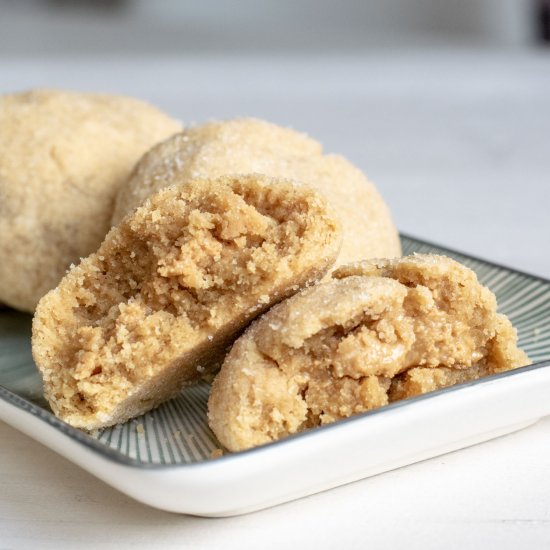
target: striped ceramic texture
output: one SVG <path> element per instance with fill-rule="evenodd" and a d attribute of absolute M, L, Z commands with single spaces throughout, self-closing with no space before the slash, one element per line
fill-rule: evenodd
<path fill-rule="evenodd" d="M 137 419 L 92 435 L 107 448 L 112 449 L 140 464 L 182 464 L 200 461 L 209 458 L 218 445 L 206 422 L 206 409 L 209 387 L 205 382 L 184 391 L 176 398 Z M 410 254 L 414 252 L 443 254 L 453 257 L 474 270 L 482 283 L 486 285 L 496 294 L 501 312 L 507 314 L 518 331 L 520 346 L 527 352 L 534 363 L 550 358 L 550 282 L 511 270 L 408 237 L 402 237 L 403 253 Z M 40 379 L 33 364 L 30 347 L 31 317 L 8 309 L 0 310 L 0 385 L 43 409 L 46 415 L 48 407 L 42 396 Z"/>

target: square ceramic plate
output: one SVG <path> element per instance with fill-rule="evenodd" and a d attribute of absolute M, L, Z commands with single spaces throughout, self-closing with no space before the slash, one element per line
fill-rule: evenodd
<path fill-rule="evenodd" d="M 142 502 L 161 509 L 204 516 L 227 516 L 248 512 L 295 499 L 487 440 L 526 427 L 550 412 L 550 282 L 408 237 L 402 237 L 404 253 L 433 252 L 452 256 L 475 270 L 480 280 L 496 293 L 501 311 L 509 316 L 518 330 L 520 344 L 532 359 L 533 365 L 399 402 L 255 449 L 214 458 L 218 445 L 206 422 L 207 383 L 185 390 L 179 396 L 140 418 L 89 436 L 55 419 L 41 395 L 41 383 L 32 360 L 30 346 L 31 317 L 11 310 L 0 310 L 0 418 L 54 450 L 119 490 Z"/>

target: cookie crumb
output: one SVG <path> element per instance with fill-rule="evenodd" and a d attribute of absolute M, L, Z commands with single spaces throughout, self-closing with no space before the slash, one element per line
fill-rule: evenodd
<path fill-rule="evenodd" d="M 222 457 L 224 453 L 222 449 L 220 448 L 216 448 L 210 453 L 210 457 L 213 459 Z"/>

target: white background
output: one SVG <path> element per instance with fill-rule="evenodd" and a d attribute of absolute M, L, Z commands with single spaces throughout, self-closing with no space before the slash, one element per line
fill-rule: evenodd
<path fill-rule="evenodd" d="M 187 123 L 243 115 L 258 116 L 305 131 L 324 143 L 327 151 L 342 153 L 366 171 L 388 201 L 400 230 L 550 278 L 550 52 L 532 49 L 500 49 L 448 43 L 316 53 L 312 51 L 175 53 L 107 54 L 88 52 L 87 56 L 36 52 L 0 52 L 0 93 L 40 85 L 131 94 L 149 100 Z M 173 515 L 151 509 L 130 500 L 5 424 L 0 423 L 0 548 L 277 548 L 457 548 L 550 548 L 550 420 L 546 420 L 522 432 L 302 500 L 243 517 L 214 520 Z"/>

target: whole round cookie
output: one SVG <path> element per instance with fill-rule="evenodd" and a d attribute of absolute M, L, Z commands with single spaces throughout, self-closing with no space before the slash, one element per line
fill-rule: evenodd
<path fill-rule="evenodd" d="M 0 236 L 0 301 L 21 310 L 33 311 L 40 297 L 57 284 L 70 265 L 97 248 L 109 229 L 115 195 L 119 188 L 128 178 L 137 160 L 154 144 L 181 130 L 181 125 L 150 105 L 129 97 L 48 90 L 37 90 L 24 93 L 0 96 Z"/>
<path fill-rule="evenodd" d="M 57 287 L 40 300 L 34 317 L 32 345 L 33 356 L 43 378 L 45 394 L 56 415 L 76 427 L 92 429 L 111 425 L 145 412 L 218 366 L 227 347 L 250 321 L 275 303 L 324 276 L 336 259 L 341 241 L 339 224 L 323 198 L 312 190 L 285 180 L 274 180 L 258 175 L 195 181 L 161 190 L 110 231 L 98 251 L 70 270 Z"/>
<path fill-rule="evenodd" d="M 274 177 L 282 177 L 306 183 L 321 192 L 333 206 L 342 223 L 343 243 L 337 265 L 366 258 L 381 257 L 396 257 L 401 255 L 399 238 L 388 208 L 372 183 L 355 167 L 343 157 L 336 155 L 323 155 L 322 148 L 318 142 L 300 133 L 260 120 L 250 118 L 208 123 L 198 127 L 190 128 L 156 146 L 142 158 L 128 182 L 118 193 L 113 220 L 114 224 L 152 193 L 174 182 L 185 182 L 197 177 L 215 177 L 227 174 L 262 173 Z"/>
<path fill-rule="evenodd" d="M 253 324 L 233 346 L 213 384 L 208 405 L 209 424 L 222 445 L 233 452 L 273 441 L 308 428 L 327 423 L 384 405 L 391 401 L 530 363 L 527 356 L 517 348 L 515 332 L 506 318 L 497 314 L 495 296 L 479 283 L 471 270 L 446 257 L 427 255 L 419 255 L 391 261 L 365 262 L 337 270 L 331 281 L 307 289 L 276 306 Z"/>

